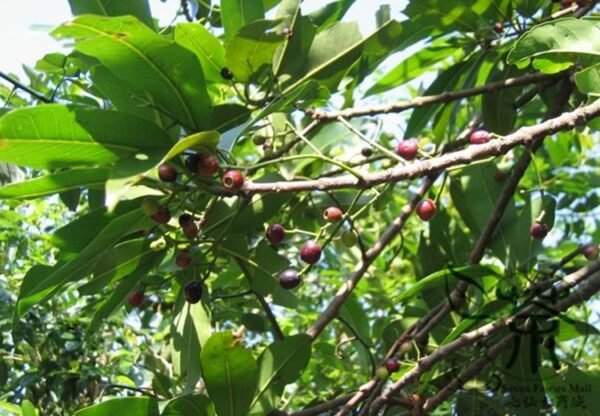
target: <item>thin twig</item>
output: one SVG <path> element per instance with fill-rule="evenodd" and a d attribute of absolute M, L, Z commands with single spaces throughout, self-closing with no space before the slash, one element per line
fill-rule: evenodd
<path fill-rule="evenodd" d="M 1 71 L 0 72 L 0 78 L 4 79 L 10 83 L 15 87 L 24 91 L 35 98 L 45 103 L 50 103 L 53 101 L 40 93 L 23 84 L 19 81 L 11 77 L 7 74 Z"/>

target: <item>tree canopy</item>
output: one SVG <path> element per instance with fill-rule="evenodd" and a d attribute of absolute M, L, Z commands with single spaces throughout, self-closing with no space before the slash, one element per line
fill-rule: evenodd
<path fill-rule="evenodd" d="M 409 0 L 401 13 L 355 0 L 328 1 L 313 9 L 299 0 L 171 0 L 175 20 L 163 26 L 153 17 L 148 0 L 69 0 L 73 18 L 50 31 L 70 49 L 45 55 L 22 78 L 0 71 L 0 311 L 0 414 L 104 416 L 383 415 L 591 415 L 600 405 L 598 315 L 600 216 L 598 208 L 600 177 L 600 22 L 594 0 Z M 346 18 L 353 6 L 376 24 L 372 33 L 361 33 L 358 23 Z"/>

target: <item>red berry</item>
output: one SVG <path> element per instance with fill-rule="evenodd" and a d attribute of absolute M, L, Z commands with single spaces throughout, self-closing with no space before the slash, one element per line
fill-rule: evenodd
<path fill-rule="evenodd" d="M 496 22 L 494 26 L 494 31 L 499 34 L 503 33 L 504 29 L 504 26 L 502 22 Z"/>
<path fill-rule="evenodd" d="M 182 228 L 183 233 L 189 238 L 193 239 L 194 238 L 198 235 L 199 231 L 198 227 L 196 223 L 193 221 L 183 225 Z"/>
<path fill-rule="evenodd" d="M 571 7 L 573 4 L 573 0 L 561 0 L 560 3 L 561 8 L 564 9 Z"/>
<path fill-rule="evenodd" d="M 161 180 L 165 182 L 175 182 L 177 178 L 178 174 L 175 168 L 174 168 L 168 164 L 165 163 L 158 166 L 158 175 Z"/>
<path fill-rule="evenodd" d="M 192 304 L 198 303 L 201 299 L 203 290 L 203 286 L 201 282 L 197 281 L 190 281 L 184 288 L 184 297 L 186 301 Z"/>
<path fill-rule="evenodd" d="M 280 224 L 270 224 L 266 231 L 266 237 L 272 245 L 277 245 L 281 243 L 285 236 L 285 231 L 284 227 Z"/>
<path fill-rule="evenodd" d="M 205 176 L 212 176 L 218 171 L 219 167 L 219 159 L 214 155 L 202 154 L 198 156 L 197 170 L 200 175 Z"/>
<path fill-rule="evenodd" d="M 545 224 L 540 222 L 535 221 L 531 226 L 529 231 L 531 236 L 535 239 L 541 240 L 542 239 L 547 235 L 549 231 L 549 227 Z"/>
<path fill-rule="evenodd" d="M 489 142 L 489 141 L 491 137 L 490 133 L 485 130 L 477 130 L 470 135 L 470 143 L 473 144 L 483 144 Z"/>
<path fill-rule="evenodd" d="M 170 221 L 171 217 L 171 215 L 168 208 L 164 206 L 160 206 L 157 212 L 153 215 L 151 215 L 151 218 L 156 222 L 160 224 L 166 224 Z"/>
<path fill-rule="evenodd" d="M 435 204 L 433 200 L 429 199 L 425 199 L 418 204 L 416 208 L 416 213 L 422 221 L 428 221 L 432 219 L 435 214 L 437 209 Z"/>
<path fill-rule="evenodd" d="M 130 292 L 128 296 L 128 303 L 133 307 L 139 307 L 143 302 L 145 298 L 144 292 L 141 290 L 137 290 Z"/>
<path fill-rule="evenodd" d="M 308 240 L 302 247 L 300 252 L 300 256 L 303 261 L 309 264 L 314 264 L 319 261 L 322 252 L 319 244 L 314 241 Z"/>
<path fill-rule="evenodd" d="M 181 268 L 187 268 L 192 262 L 192 258 L 190 254 L 186 252 L 182 252 L 177 255 L 175 261 L 177 266 Z"/>
<path fill-rule="evenodd" d="M 587 260 L 593 261 L 594 260 L 598 259 L 600 252 L 598 245 L 594 244 L 589 244 L 584 247 L 583 247 L 582 251 Z"/>
<path fill-rule="evenodd" d="M 411 160 L 415 159 L 418 153 L 418 149 L 419 147 L 417 141 L 413 139 L 408 140 L 403 140 L 397 145 L 396 152 L 398 155 L 407 160 Z"/>
<path fill-rule="evenodd" d="M 287 269 L 279 274 L 279 282 L 282 288 L 287 289 L 292 289 L 298 286 L 301 282 L 300 278 L 295 270 L 291 269 Z"/>
<path fill-rule="evenodd" d="M 237 170 L 228 170 L 222 177 L 222 183 L 225 188 L 231 191 L 235 191 L 240 190 L 244 183 L 244 178 L 241 172 Z"/>
<path fill-rule="evenodd" d="M 324 210 L 323 214 L 323 218 L 327 221 L 331 223 L 337 222 L 341 219 L 343 215 L 343 211 L 339 208 L 335 206 L 331 206 Z"/>
<path fill-rule="evenodd" d="M 400 366 L 397 360 L 393 358 L 389 358 L 384 361 L 384 366 L 389 373 L 393 373 L 398 371 L 400 368 Z"/>

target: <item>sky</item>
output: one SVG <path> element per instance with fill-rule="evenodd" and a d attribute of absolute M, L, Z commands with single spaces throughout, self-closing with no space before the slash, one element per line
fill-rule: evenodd
<path fill-rule="evenodd" d="M 61 51 L 61 45 L 48 34 L 51 29 L 72 18 L 67 0 L 0 0 L 0 71 L 16 74 L 20 77 L 25 76 L 20 65 L 34 66 L 36 61 L 47 53 Z M 400 18 L 400 12 L 406 0 L 357 0 L 347 15 L 347 20 L 353 20 L 358 21 L 364 36 L 375 29 L 375 11 L 383 4 L 392 4 L 392 18 Z M 174 17 L 178 8 L 179 0 L 150 0 L 150 5 L 153 15 L 158 18 L 161 24 L 168 24 Z M 322 0 L 306 0 L 303 4 L 303 10 L 311 10 L 322 6 L 330 2 Z"/>

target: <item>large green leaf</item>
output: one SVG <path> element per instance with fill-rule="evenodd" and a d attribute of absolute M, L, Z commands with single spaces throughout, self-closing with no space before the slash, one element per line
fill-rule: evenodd
<path fill-rule="evenodd" d="M 579 19 L 571 18 L 556 19 L 543 24 L 537 25 L 520 38 L 514 45 L 507 58 L 508 62 L 523 66 L 528 64 L 532 59 L 534 68 L 546 73 L 558 72 L 576 63 L 586 67 L 600 62 L 600 17 Z"/>
<path fill-rule="evenodd" d="M 600 375 L 597 370 L 588 370 L 584 371 L 574 365 L 565 363 L 567 367 L 566 371 L 562 370 L 560 374 L 548 368 L 541 368 L 542 377 L 541 379 L 548 395 L 558 412 L 558 416 L 591 416 L 595 414 L 600 405 L 600 396 L 594 393 L 600 389 Z"/>
<path fill-rule="evenodd" d="M 235 76 L 236 80 L 243 82 L 248 81 L 252 75 L 268 66 L 272 64 L 274 54 L 277 49 L 283 42 L 284 37 L 279 34 L 268 31 L 275 25 L 275 21 L 265 20 L 258 20 L 240 29 L 230 40 L 227 45 L 226 52 L 226 62 L 227 66 Z"/>
<path fill-rule="evenodd" d="M 219 416 L 246 416 L 253 398 L 257 380 L 257 365 L 252 353 L 241 345 L 239 340 L 235 339 L 232 333 L 228 331 L 214 334 L 207 342 L 201 352 L 200 357 L 203 377 L 209 396 L 214 403 Z"/>
<path fill-rule="evenodd" d="M 169 401 L 166 405 L 161 414 L 161 416 L 188 416 L 192 415 L 197 416 L 211 416 L 215 413 L 213 404 L 206 396 L 198 394 L 186 395 L 175 398 Z"/>
<path fill-rule="evenodd" d="M 159 416 L 159 411 L 158 402 L 155 398 L 149 397 L 122 397 L 120 398 L 116 398 L 85 408 L 75 412 L 74 416 L 113 416 L 117 415 L 138 416 Z"/>
<path fill-rule="evenodd" d="M 517 116 L 515 107 L 513 104 L 517 97 L 521 94 L 522 88 L 506 88 L 482 95 L 482 112 L 484 125 L 487 130 L 500 135 L 504 135 L 510 133 L 514 128 Z M 515 77 L 523 75 L 522 71 L 511 65 L 505 65 L 503 68 L 494 70 L 488 78 L 487 82 L 503 81 L 509 78 Z"/>
<path fill-rule="evenodd" d="M 57 38 L 75 38 L 75 47 L 79 52 L 96 58 L 109 70 L 124 82 L 139 91 L 147 93 L 155 100 L 159 109 L 186 128 L 195 131 L 205 130 L 208 125 L 211 104 L 207 91 L 202 68 L 196 56 L 189 50 L 155 33 L 136 19 L 129 16 L 112 18 L 92 16 L 82 16 L 60 26 L 51 33 Z"/>
<path fill-rule="evenodd" d="M 264 17 L 265 9 L 262 0 L 221 0 L 221 14 L 224 28 L 227 39 L 231 39 L 241 28 L 250 24 L 257 20 L 263 19 Z"/>
<path fill-rule="evenodd" d="M 33 269 L 26 275 L 22 283 L 17 304 L 17 315 L 22 316 L 36 303 L 45 301 L 55 293 L 67 283 L 83 278 L 91 272 L 91 267 L 101 256 L 124 236 L 133 232 L 151 227 L 152 221 L 139 208 L 112 220 L 77 256 L 63 264 L 53 268 L 42 275 Z"/>
<path fill-rule="evenodd" d="M 425 48 L 421 49 L 406 59 L 404 59 L 397 65 L 391 69 L 370 88 L 366 91 L 365 96 L 385 92 L 391 89 L 402 85 L 417 77 L 425 72 L 435 70 L 434 65 L 453 55 L 457 52 L 457 48 L 449 44 L 445 40 L 440 40 Z"/>
<path fill-rule="evenodd" d="M 259 357 L 257 362 L 258 368 L 258 382 L 255 395 L 252 401 L 251 408 L 253 410 L 259 406 L 264 414 L 268 414 L 276 404 L 275 399 L 282 393 L 284 386 L 297 380 L 305 369 L 310 359 L 311 353 L 311 343 L 309 337 L 303 334 L 298 334 L 270 344 L 262 353 Z"/>
<path fill-rule="evenodd" d="M 109 0 L 69 0 L 69 4 L 73 15 L 92 14 L 104 16 L 121 16 L 130 15 L 134 16 L 151 28 L 154 28 L 154 23 L 151 14 L 149 5 L 147 0 L 121 0 L 117 1 Z"/>
<path fill-rule="evenodd" d="M 308 16 L 315 25 L 321 30 L 325 29 L 341 19 L 348 10 L 355 2 L 355 0 L 336 0 L 310 13 Z"/>
<path fill-rule="evenodd" d="M 56 104 L 14 110 L 0 119 L 0 160 L 7 161 L 35 168 L 52 168 L 109 164 L 129 155 L 143 154 L 147 151 L 169 148 L 170 143 L 164 131 L 154 124 L 130 114 L 112 111 L 72 109 Z"/>
<path fill-rule="evenodd" d="M 0 198 L 13 198 L 24 199 L 35 198 L 51 194 L 58 193 L 85 186 L 99 186 L 103 185 L 109 176 L 110 169 L 104 168 L 83 168 L 81 169 L 72 169 L 54 174 L 46 175 L 21 182 L 12 183 L 0 188 Z"/>
<path fill-rule="evenodd" d="M 194 53 L 201 64 L 205 79 L 209 82 L 218 83 L 224 81 L 220 73 L 225 66 L 225 50 L 221 42 L 203 26 L 195 23 L 181 23 L 175 26 L 174 37 L 176 42 Z"/>

